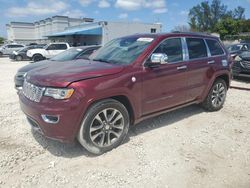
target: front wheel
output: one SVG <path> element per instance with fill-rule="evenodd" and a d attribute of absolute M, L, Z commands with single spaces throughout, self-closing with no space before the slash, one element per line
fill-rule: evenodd
<path fill-rule="evenodd" d="M 119 102 L 119 101 L 111 99 L 107 99 L 96 103 L 90 107 L 85 116 L 81 125 L 77 138 L 81 145 L 91 153 L 97 155 L 103 154 L 103 153 L 113 149 L 120 145 L 125 139 L 128 132 L 130 119 L 128 112 L 124 105 Z"/>
<path fill-rule="evenodd" d="M 23 58 L 21 57 L 23 56 L 17 55 L 15 59 L 17 61 L 22 61 Z"/>
<path fill-rule="evenodd" d="M 226 82 L 222 79 L 217 79 L 214 83 L 208 95 L 204 101 L 203 101 L 202 105 L 206 110 L 211 111 L 216 111 L 220 110 L 223 106 L 226 98 L 227 91 L 227 87 Z"/>
<path fill-rule="evenodd" d="M 41 54 L 35 54 L 32 59 L 34 62 L 40 61 L 45 59 L 44 58 Z"/>

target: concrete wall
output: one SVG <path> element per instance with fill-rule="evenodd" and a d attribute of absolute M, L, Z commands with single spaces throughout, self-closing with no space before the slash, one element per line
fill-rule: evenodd
<path fill-rule="evenodd" d="M 145 23 L 129 22 L 107 22 L 106 25 L 103 21 L 102 26 L 103 24 L 103 39 L 102 43 L 104 44 L 113 39 L 116 38 L 120 37 L 134 34 L 139 33 L 151 33 L 151 29 L 156 29 L 156 33 L 162 32 L 162 25 L 160 24 L 149 24 Z"/>

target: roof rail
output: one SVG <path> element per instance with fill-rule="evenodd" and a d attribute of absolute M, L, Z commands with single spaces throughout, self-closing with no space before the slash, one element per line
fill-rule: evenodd
<path fill-rule="evenodd" d="M 190 32 L 186 31 L 188 32 L 176 31 L 171 32 L 174 33 L 179 33 L 183 34 L 181 33 L 186 34 L 194 34 L 203 35 L 207 35 L 211 36 L 211 33 L 205 32 Z"/>

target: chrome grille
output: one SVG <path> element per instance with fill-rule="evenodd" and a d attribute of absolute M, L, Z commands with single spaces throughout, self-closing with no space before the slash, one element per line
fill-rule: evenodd
<path fill-rule="evenodd" d="M 248 69 L 250 69 L 250 61 L 243 61 L 241 62 L 243 66 L 244 67 Z"/>
<path fill-rule="evenodd" d="M 36 102 L 40 102 L 41 98 L 43 95 L 43 93 L 45 89 L 44 87 L 39 87 L 27 82 L 25 79 L 23 86 L 23 90 L 22 91 L 25 97 L 26 97 L 32 101 Z"/>

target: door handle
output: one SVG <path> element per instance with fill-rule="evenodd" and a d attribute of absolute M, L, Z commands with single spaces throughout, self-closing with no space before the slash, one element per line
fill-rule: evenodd
<path fill-rule="evenodd" d="M 209 64 L 214 64 L 216 62 L 213 60 L 206 62 Z"/>
<path fill-rule="evenodd" d="M 181 66 L 177 67 L 177 70 L 183 70 L 187 69 L 187 66 L 185 65 L 183 66 Z"/>

